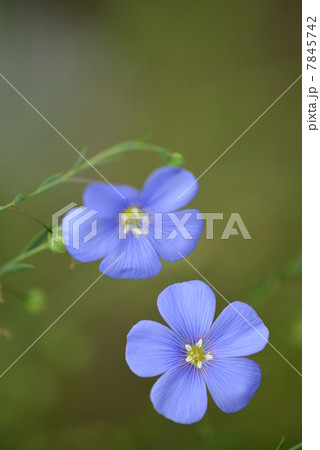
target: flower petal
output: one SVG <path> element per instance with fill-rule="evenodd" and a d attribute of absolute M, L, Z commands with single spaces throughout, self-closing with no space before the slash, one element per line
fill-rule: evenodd
<path fill-rule="evenodd" d="M 82 207 L 71 209 L 63 218 L 62 223 L 62 233 L 67 251 L 76 259 L 83 262 L 91 262 L 102 258 L 114 247 L 114 238 L 117 234 L 117 225 L 114 221 L 100 216 L 95 211 Z"/>
<path fill-rule="evenodd" d="M 117 244 L 111 253 L 110 252 L 102 262 L 99 268 L 101 272 L 113 278 L 121 278 L 144 279 L 157 275 L 161 269 L 161 262 L 148 237 L 143 235 L 136 237 L 130 233 L 128 233 L 126 239 L 118 239 Z"/>
<path fill-rule="evenodd" d="M 102 215 L 106 217 L 116 217 L 121 212 L 133 205 L 139 204 L 139 200 L 140 194 L 138 190 L 133 187 L 124 185 L 115 185 L 114 188 L 106 183 L 95 182 L 87 186 L 83 194 L 83 199 L 84 205 L 99 212 Z"/>
<path fill-rule="evenodd" d="M 132 371 L 137 375 L 143 377 L 150 377 L 162 374 L 171 368 L 177 365 L 182 352 L 182 346 L 179 347 L 179 343 L 173 331 L 161 324 L 153 321 L 144 320 L 136 324 L 130 331 L 127 337 L 126 358 L 127 363 Z"/>
<path fill-rule="evenodd" d="M 198 190 L 198 182 L 192 173 L 182 168 L 168 167 L 162 167 L 154 171 L 148 178 L 143 186 L 142 195 L 142 203 L 154 212 L 169 212 L 178 210 L 188 204 L 195 196 Z"/>
<path fill-rule="evenodd" d="M 185 210 L 173 213 L 164 213 L 158 218 L 154 218 L 150 227 L 150 232 L 153 239 L 153 245 L 160 257 L 171 262 L 177 261 L 188 255 L 194 250 L 201 235 L 203 227 L 203 222 L 200 211 L 195 210 Z"/>
<path fill-rule="evenodd" d="M 215 310 L 215 295 L 209 286 L 203 282 L 198 280 L 174 284 L 166 288 L 159 296 L 157 301 L 159 312 L 172 329 L 180 334 L 184 340 L 184 344 L 194 344 L 200 339 L 204 337 L 212 322 Z"/>
<path fill-rule="evenodd" d="M 230 304 L 223 310 L 212 326 L 208 334 L 208 339 L 211 343 L 215 353 L 221 357 L 238 356 L 245 356 L 253 354 L 262 350 L 267 345 L 269 334 L 268 330 L 252 307 L 245 303 L 237 301 Z"/>
<path fill-rule="evenodd" d="M 249 359 L 240 357 L 234 358 L 214 358 L 210 364 L 206 364 L 205 370 L 203 372 L 205 381 L 209 391 L 218 407 L 223 411 L 227 413 L 237 412 L 247 405 L 259 387 L 261 380 L 261 371 L 259 365 L 255 362 Z"/>
<path fill-rule="evenodd" d="M 154 407 L 158 412 L 167 418 L 182 424 L 190 424 L 201 420 L 205 413 L 207 408 L 207 395 L 205 383 L 195 367 L 190 367 L 182 366 L 170 370 L 159 378 L 152 388 L 150 397 Z"/>

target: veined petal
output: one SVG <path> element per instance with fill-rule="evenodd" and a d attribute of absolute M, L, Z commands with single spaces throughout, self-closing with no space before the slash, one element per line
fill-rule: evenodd
<path fill-rule="evenodd" d="M 153 220 L 150 226 L 150 233 L 153 240 L 153 245 L 160 257 L 167 261 L 173 262 L 181 259 L 189 254 L 194 250 L 201 235 L 203 227 L 203 222 L 200 211 L 195 210 L 185 210 L 173 213 L 162 213 L 158 216 L 153 216 Z"/>
<path fill-rule="evenodd" d="M 171 369 L 159 378 L 152 388 L 150 397 L 155 409 L 161 414 L 177 423 L 186 424 L 190 424 L 201 420 L 205 413 L 207 408 L 207 395 L 205 383 L 195 367 L 190 367 L 183 366 Z"/>
<path fill-rule="evenodd" d="M 207 365 L 203 371 L 204 379 L 209 391 L 218 407 L 223 411 L 227 413 L 237 412 L 246 406 L 256 392 L 261 382 L 261 371 L 259 365 L 250 359 L 239 357 L 233 358 L 215 358 Z"/>
<path fill-rule="evenodd" d="M 198 183 L 193 174 L 185 169 L 172 167 L 162 167 L 154 171 L 147 179 L 143 187 L 141 198 L 144 205 L 154 212 L 170 212 L 178 210 L 188 204 L 196 195 L 198 188 Z"/>
<path fill-rule="evenodd" d="M 91 262 L 103 258 L 114 246 L 114 238 L 117 234 L 117 225 L 114 220 L 102 217 L 94 211 L 83 207 L 71 209 L 65 216 L 62 221 L 62 233 L 67 251 L 76 259 L 82 262 Z"/>
<path fill-rule="evenodd" d="M 166 288 L 159 296 L 157 301 L 159 312 L 172 329 L 180 334 L 185 340 L 184 344 L 190 344 L 194 345 L 199 339 L 203 339 L 211 324 L 214 316 L 215 308 L 215 295 L 209 286 L 203 282 L 198 280 L 194 280 L 186 282 L 174 284 Z"/>
<path fill-rule="evenodd" d="M 127 337 L 126 358 L 127 363 L 132 371 L 137 375 L 143 377 L 150 377 L 162 374 L 171 368 L 176 366 L 181 358 L 182 350 L 173 331 L 161 324 L 153 321 L 144 320 L 136 324 L 130 331 Z"/>
<path fill-rule="evenodd" d="M 121 278 L 144 279 L 157 275 L 161 269 L 161 263 L 159 257 L 151 244 L 149 237 L 143 235 L 136 237 L 130 233 L 128 233 L 126 239 L 119 239 L 118 237 L 117 243 L 112 252 L 110 252 L 102 262 L 99 268 L 101 272 L 113 278 Z"/>
<path fill-rule="evenodd" d="M 139 203 L 140 194 L 138 190 L 133 187 L 124 185 L 115 185 L 114 188 L 106 183 L 97 182 L 88 185 L 83 194 L 83 199 L 84 205 L 99 212 L 100 214 L 106 217 L 116 217 L 120 213 L 124 211 L 128 208 L 133 205 L 137 206 Z"/>
<path fill-rule="evenodd" d="M 212 326 L 208 334 L 208 339 L 212 344 L 214 351 L 219 357 L 240 356 L 245 356 L 253 354 L 262 350 L 267 345 L 269 334 L 268 330 L 252 307 L 242 302 L 237 301 L 230 304 L 223 310 Z"/>

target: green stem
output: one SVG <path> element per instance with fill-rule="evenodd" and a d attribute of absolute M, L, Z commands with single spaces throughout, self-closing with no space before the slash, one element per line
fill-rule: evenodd
<path fill-rule="evenodd" d="M 17 256 L 9 261 L 1 267 L 0 268 L 0 277 L 4 275 L 9 267 L 14 266 L 28 258 L 36 254 L 45 250 L 48 250 L 49 248 L 48 242 L 45 242 L 45 243 L 27 252 L 22 253 Z"/>
<path fill-rule="evenodd" d="M 162 147 L 161 147 L 141 141 L 126 141 L 101 152 L 89 159 L 85 159 L 78 165 L 73 167 L 67 172 L 47 183 L 39 187 L 34 191 L 28 194 L 20 194 L 18 201 L 15 199 L 9 203 L 3 206 L 0 206 L 0 212 L 14 206 L 24 200 L 31 198 L 48 190 L 67 180 L 76 174 L 88 168 L 90 165 L 95 166 L 108 162 L 108 160 L 118 155 L 128 152 L 141 150 L 155 153 L 161 157 L 165 163 L 170 164 L 179 165 L 183 165 L 183 159 L 180 154 L 172 153 Z"/>
<path fill-rule="evenodd" d="M 69 178 L 74 174 L 72 170 L 73 169 L 71 169 L 60 177 L 60 178 L 49 183 L 42 187 L 38 188 L 34 191 L 28 194 L 22 195 L 20 199 L 19 203 L 24 200 L 31 198 L 54 187 Z M 16 204 L 15 200 L 14 200 L 9 203 L 3 206 L 0 206 L 0 212 L 6 209 L 8 209 L 12 207 Z"/>
<path fill-rule="evenodd" d="M 155 153 L 162 158 L 167 164 L 175 154 L 170 152 L 162 147 L 151 144 L 141 141 L 136 141 L 127 141 L 116 145 L 108 149 L 103 151 L 90 159 L 89 161 L 92 165 L 96 164 L 100 162 L 101 158 L 110 158 L 121 154 L 127 152 L 136 151 L 140 150 L 141 151 L 150 151 Z"/>

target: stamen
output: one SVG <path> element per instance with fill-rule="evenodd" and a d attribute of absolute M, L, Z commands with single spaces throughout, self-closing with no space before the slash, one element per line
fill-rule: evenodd
<path fill-rule="evenodd" d="M 212 356 L 210 351 L 206 352 L 203 347 L 203 339 L 199 339 L 194 346 L 187 344 L 186 343 L 185 348 L 187 351 L 187 356 L 185 360 L 186 362 L 194 365 L 199 369 L 203 368 L 203 363 L 204 363 L 213 359 L 213 356 Z"/>
<path fill-rule="evenodd" d="M 148 234 L 149 219 L 147 213 L 145 213 L 135 206 L 132 206 L 120 214 L 123 223 L 124 229 L 124 233 L 126 234 L 130 231 L 137 237 L 144 234 Z"/>

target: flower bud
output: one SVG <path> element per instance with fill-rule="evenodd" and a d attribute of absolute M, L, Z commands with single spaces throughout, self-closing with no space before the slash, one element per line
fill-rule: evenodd
<path fill-rule="evenodd" d="M 52 233 L 49 233 L 48 238 L 49 248 L 52 252 L 57 253 L 65 253 L 66 251 L 60 226 L 58 230 L 53 230 Z"/>
<path fill-rule="evenodd" d="M 184 160 L 183 156 L 179 153 L 172 153 L 168 158 L 167 164 L 170 166 L 179 167 L 183 165 L 184 164 Z"/>

